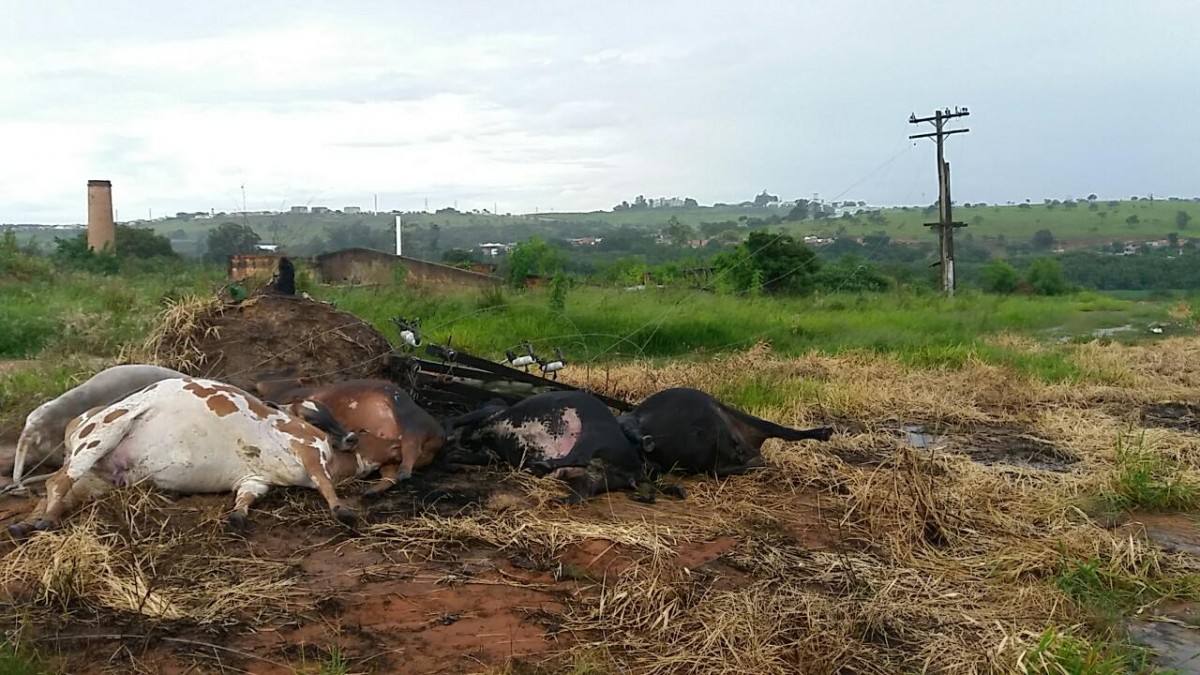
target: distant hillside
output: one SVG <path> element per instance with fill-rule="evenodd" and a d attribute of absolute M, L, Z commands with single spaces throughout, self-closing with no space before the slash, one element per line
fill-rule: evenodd
<path fill-rule="evenodd" d="M 922 224 L 936 220 L 936 210 L 929 207 L 896 207 L 844 217 L 787 221 L 788 207 L 710 206 L 706 207 L 671 207 L 578 213 L 542 213 L 517 216 L 451 212 L 403 214 L 405 241 L 413 255 L 430 255 L 453 248 L 473 249 L 486 242 L 509 243 L 534 235 L 550 238 L 602 237 L 626 228 L 655 232 L 666 228 L 671 217 L 696 229 L 699 239 L 742 225 L 777 227 L 798 236 L 854 237 L 883 232 L 896 242 L 932 242 L 932 232 Z M 1187 200 L 1098 200 L 1071 204 L 955 205 L 954 219 L 968 224 L 958 235 L 989 247 L 1030 240 L 1036 232 L 1047 229 L 1062 248 L 1076 248 L 1127 241 L 1137 242 L 1163 239 L 1173 232 L 1185 240 L 1200 232 L 1200 202 Z M 303 255 L 355 237 L 355 245 L 363 245 L 362 237 L 369 234 L 375 247 L 391 250 L 394 246 L 394 214 L 328 213 L 257 215 L 222 214 L 209 218 L 175 218 L 131 223 L 168 236 L 176 250 L 188 256 L 202 253 L 207 232 L 225 222 L 249 224 L 265 242 L 281 244 L 284 249 Z M 35 230 L 19 228 L 22 241 L 32 237 L 51 245 L 53 236 L 68 236 L 71 231 Z"/>

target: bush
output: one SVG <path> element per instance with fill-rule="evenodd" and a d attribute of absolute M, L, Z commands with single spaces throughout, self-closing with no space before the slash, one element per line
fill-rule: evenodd
<path fill-rule="evenodd" d="M 1061 295 L 1066 293 L 1069 289 L 1062 275 L 1062 268 L 1058 261 L 1051 258 L 1038 258 L 1031 262 L 1028 274 L 1028 281 L 1034 292 L 1040 295 Z"/>
<path fill-rule="evenodd" d="M 47 261 L 22 252 L 12 231 L 6 231 L 0 241 L 0 280 L 11 280 L 25 282 L 50 279 L 53 275 L 52 265 Z"/>
<path fill-rule="evenodd" d="M 1016 291 L 1020 285 L 1021 279 L 1016 269 L 1003 260 L 996 259 L 989 262 L 981 268 L 981 287 L 986 292 L 1000 294 L 1010 294 Z"/>

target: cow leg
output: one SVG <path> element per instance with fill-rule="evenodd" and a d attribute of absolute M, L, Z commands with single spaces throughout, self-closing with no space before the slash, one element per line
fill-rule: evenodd
<path fill-rule="evenodd" d="M 58 526 L 63 518 L 90 499 L 103 495 L 112 489 L 112 485 L 90 473 L 85 474 L 78 480 L 71 479 L 67 474 L 65 469 L 60 469 L 47 482 L 47 493 L 45 498 L 39 502 L 28 519 L 21 523 L 10 525 L 9 530 L 15 537 L 23 537 L 33 530 L 50 530 Z"/>
<path fill-rule="evenodd" d="M 757 454 L 752 454 L 749 459 L 740 464 L 725 464 L 717 466 L 714 471 L 714 475 L 719 478 L 736 475 L 742 475 L 757 470 L 766 468 L 767 464 L 762 456 Z"/>
<path fill-rule="evenodd" d="M 234 507 L 227 519 L 227 525 L 234 530 L 244 530 L 247 525 L 249 508 L 256 500 L 264 496 L 269 491 L 270 486 L 264 482 L 257 480 L 248 480 L 241 483 L 237 488 Z"/>
<path fill-rule="evenodd" d="M 293 449 L 301 459 L 303 465 L 316 488 L 320 494 L 326 501 L 335 518 L 346 525 L 354 525 L 357 521 L 357 517 L 353 510 L 342 504 L 332 480 L 325 466 L 322 465 L 320 450 L 311 446 L 301 445 L 294 445 Z"/>
<path fill-rule="evenodd" d="M 342 504 L 340 498 L 332 481 L 328 475 L 323 472 L 314 472 L 312 476 L 319 493 L 326 501 L 332 513 L 337 520 L 348 526 L 352 526 L 357 523 L 357 516 L 352 509 Z"/>
<path fill-rule="evenodd" d="M 400 464 L 389 464 L 382 466 L 379 470 L 381 478 L 363 492 L 362 499 L 371 499 L 381 497 L 383 493 L 390 489 L 399 482 L 411 477 L 411 471 L 405 471 Z"/>

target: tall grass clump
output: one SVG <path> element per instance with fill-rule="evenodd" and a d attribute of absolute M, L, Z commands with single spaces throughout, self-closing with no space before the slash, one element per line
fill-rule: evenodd
<path fill-rule="evenodd" d="M 1120 510 L 1141 510 L 1151 512 L 1182 512 L 1195 510 L 1200 504 L 1200 484 L 1167 459 L 1157 456 L 1146 450 L 1143 435 L 1136 446 L 1129 447 L 1124 439 L 1119 439 L 1116 450 L 1116 468 L 1110 484 L 1104 492 L 1105 499 L 1112 508 Z"/>

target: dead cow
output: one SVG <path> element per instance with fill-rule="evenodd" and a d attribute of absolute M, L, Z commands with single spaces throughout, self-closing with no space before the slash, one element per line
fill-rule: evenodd
<path fill-rule="evenodd" d="M 391 448 L 391 453 L 400 458 L 399 463 L 383 465 L 380 470 L 381 479 L 362 493 L 364 498 L 377 497 L 399 482 L 410 478 L 413 471 L 429 466 L 445 444 L 443 426 L 427 412 L 415 403 L 407 393 L 392 383 L 381 380 L 352 380 L 329 384 L 304 387 L 299 379 L 257 382 L 256 388 L 265 400 L 281 404 L 316 401 L 327 407 L 340 424 L 361 434 L 368 434 Z"/>
<path fill-rule="evenodd" d="M 7 476 L 11 470 L 14 482 L 21 482 L 27 462 L 54 468 L 61 466 L 63 457 L 62 446 L 67 425 L 72 419 L 95 407 L 109 405 L 150 384 L 169 378 L 186 377 L 183 373 L 159 366 L 140 364 L 126 364 L 105 369 L 78 386 L 39 406 L 27 416 L 11 465 L 0 465 L 0 474 Z"/>
<path fill-rule="evenodd" d="M 690 388 L 671 388 L 652 395 L 618 420 L 631 441 L 642 444 L 651 469 L 682 474 L 707 474 L 719 477 L 745 473 L 750 470 L 767 466 L 760 448 L 766 439 L 777 438 L 789 441 L 811 440 L 828 441 L 833 429 L 826 427 L 803 430 L 786 427 L 756 417 L 724 404 L 705 392 Z"/>
<path fill-rule="evenodd" d="M 624 434 L 614 415 L 603 402 L 583 391 L 556 391 L 532 396 L 510 405 L 497 398 L 472 412 L 446 422 L 448 436 L 457 432 L 458 460 L 464 463 L 479 463 L 487 460 L 479 453 L 493 454 L 511 466 L 539 475 L 566 480 L 570 490 L 567 503 L 577 503 L 609 490 L 640 490 L 645 475 L 639 451 Z M 634 497 L 644 501 L 654 501 L 652 492 L 648 496 L 640 493 Z"/>
<path fill-rule="evenodd" d="M 211 380 L 178 378 L 159 381 L 112 405 L 92 409 L 69 423 L 66 437 L 67 461 L 48 481 L 46 495 L 26 521 L 8 527 L 15 536 L 23 536 L 33 529 L 49 529 L 86 501 L 114 489 L 144 482 L 161 489 L 184 493 L 236 492 L 236 502 L 228 521 L 235 527 L 244 526 L 250 505 L 274 486 L 316 487 L 337 519 L 349 523 L 356 519 L 355 513 L 341 503 L 334 485 L 373 470 L 388 459 L 381 448 L 360 443 L 355 452 L 346 452 L 357 440 L 352 436 L 332 439 L 291 410 L 272 408 L 240 389 Z M 309 402 L 295 406 L 310 414 L 321 407 Z"/>

